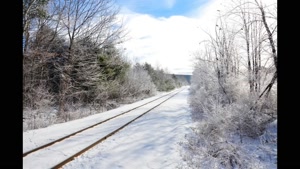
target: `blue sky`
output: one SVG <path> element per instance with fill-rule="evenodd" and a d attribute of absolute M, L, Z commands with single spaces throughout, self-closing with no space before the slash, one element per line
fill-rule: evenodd
<path fill-rule="evenodd" d="M 199 43 L 204 40 L 210 39 L 207 33 L 213 33 L 215 28 L 217 18 L 220 14 L 218 10 L 222 12 L 229 10 L 232 6 L 232 0 L 116 0 L 117 3 L 121 8 L 119 15 L 119 19 L 124 23 L 125 27 L 128 32 L 127 36 L 128 40 L 119 45 L 120 49 L 124 49 L 124 56 L 128 58 L 132 63 L 138 62 L 142 64 L 146 62 L 151 64 L 152 66 L 167 70 L 169 73 L 180 74 L 192 74 L 194 67 L 195 57 L 202 55 Z M 265 3 L 277 0 L 261 0 Z"/>
<path fill-rule="evenodd" d="M 176 15 L 180 15 L 184 16 L 188 14 L 191 11 L 196 9 L 202 5 L 206 4 L 209 0 L 117 0 L 117 3 L 122 6 L 127 8 L 132 11 L 135 12 L 143 14 L 147 14 L 151 15 L 155 17 L 170 17 Z"/>
<path fill-rule="evenodd" d="M 169 73 L 180 74 L 192 74 L 194 59 L 194 54 L 199 46 L 199 42 L 204 39 L 203 31 L 200 29 L 208 26 L 214 26 L 214 23 L 209 23 L 214 21 L 213 17 L 216 12 L 216 4 L 219 4 L 221 0 L 116 0 L 117 4 L 121 7 L 120 16 L 128 32 L 127 38 L 130 39 L 119 46 L 124 50 L 124 55 L 133 62 L 145 63 L 146 62 L 156 67 L 167 70 Z"/>

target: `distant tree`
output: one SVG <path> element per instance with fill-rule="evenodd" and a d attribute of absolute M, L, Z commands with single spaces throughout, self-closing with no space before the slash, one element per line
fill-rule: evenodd
<path fill-rule="evenodd" d="M 152 81 L 151 77 L 148 73 L 144 68 L 143 66 L 138 63 L 137 63 L 127 72 L 126 79 L 126 80 L 124 84 L 125 85 L 125 89 L 127 92 L 127 96 L 131 96 L 135 97 L 142 96 L 152 95 L 156 92 L 156 88 L 153 82 Z"/>
<path fill-rule="evenodd" d="M 154 69 L 150 64 L 146 63 L 143 66 L 144 69 L 148 71 L 148 73 L 151 77 L 152 80 L 156 87 L 158 91 L 168 91 L 173 90 L 176 86 L 175 79 L 171 77 L 173 76 L 169 74 L 168 74 L 162 69 Z"/>

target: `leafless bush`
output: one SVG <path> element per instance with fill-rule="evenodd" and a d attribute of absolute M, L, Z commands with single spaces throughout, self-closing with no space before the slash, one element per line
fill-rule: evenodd
<path fill-rule="evenodd" d="M 129 70 L 126 76 L 126 80 L 124 86 L 124 87 L 126 90 L 127 96 L 131 96 L 135 97 L 144 95 L 152 95 L 156 92 L 156 88 L 153 82 L 152 81 L 150 76 L 149 76 L 147 71 L 143 69 L 144 68 L 140 65 L 135 65 L 134 67 Z"/>
<path fill-rule="evenodd" d="M 201 100 L 195 101 L 200 93 L 204 94 L 201 88 L 190 97 L 194 98 L 192 106 L 198 104 L 202 112 L 200 117 L 199 113 L 193 112 L 193 117 L 198 116 L 198 118 L 193 118 L 198 121 L 198 125 L 194 130 L 194 136 L 190 136 L 187 138 L 188 142 L 184 145 L 186 149 L 184 158 L 188 164 L 189 168 L 266 168 L 265 164 L 261 164 L 260 159 L 257 158 L 255 153 L 249 154 L 249 148 L 243 147 L 247 144 L 246 140 L 250 139 L 257 139 L 262 137 L 266 138 L 268 136 L 266 133 L 266 129 L 268 125 L 274 118 L 266 113 L 277 107 L 273 107 L 265 106 L 263 105 L 274 105 L 271 98 L 265 103 L 258 103 L 263 106 L 250 111 L 250 109 L 253 104 L 242 104 L 238 101 L 231 104 L 224 105 L 211 97 L 201 97 Z M 271 154 L 274 156 L 277 152 L 271 151 L 270 146 L 257 145 L 257 149 L 262 146 L 262 154 Z M 254 102 L 254 98 L 243 96 L 248 98 L 248 103 Z M 240 99 L 243 95 L 238 94 Z M 247 100 L 245 97 L 241 100 Z M 196 108 L 195 110 L 200 110 Z"/>
<path fill-rule="evenodd" d="M 53 109 L 54 100 L 54 96 L 49 93 L 45 87 L 46 86 L 39 86 L 35 88 L 30 90 L 30 93 L 23 93 L 28 96 L 24 96 L 35 106 L 29 107 L 28 107 L 24 110 L 23 115 L 24 120 L 23 121 L 23 130 L 25 131 L 49 126 L 50 125 L 56 123 L 56 119 L 57 119 L 55 111 Z"/>
<path fill-rule="evenodd" d="M 263 163 L 261 158 L 266 158 L 268 155 L 273 157 L 276 156 L 276 152 L 268 145 L 256 144 L 258 145 L 252 145 L 245 141 L 242 143 L 233 138 L 238 137 L 236 134 L 227 132 L 221 127 L 224 127 L 224 123 L 220 128 L 217 121 L 207 123 L 205 119 L 199 123 L 197 127 L 193 128 L 193 132 L 189 133 L 186 137 L 186 142 L 182 142 L 181 145 L 183 149 L 181 152 L 186 168 L 213 168 L 218 169 L 222 168 L 235 169 L 248 169 L 265 168 L 269 168 L 268 165 L 274 166 L 274 164 Z"/>
<path fill-rule="evenodd" d="M 41 128 L 47 127 L 53 124 L 56 124 L 57 122 L 57 118 L 56 111 L 52 108 L 53 109 L 47 108 L 40 108 L 42 109 L 34 110 L 24 110 L 23 113 L 24 118 L 23 123 L 23 131 L 31 130 Z"/>
<path fill-rule="evenodd" d="M 277 92 L 275 88 L 277 76 L 277 48 L 274 41 L 276 38 L 277 24 L 273 17 L 268 20 L 266 19 L 270 14 L 267 6 L 257 1 L 247 1 L 233 0 L 232 8 L 219 10 L 219 17 L 217 17 L 214 33 L 207 33 L 209 39 L 205 41 L 201 42 L 201 52 L 197 53 L 195 68 L 192 78 L 191 93 L 189 101 L 192 111 L 192 116 L 199 124 L 194 130 L 194 136 L 188 139 L 186 146 L 190 152 L 187 159 L 190 163 L 189 166 L 197 168 L 268 168 L 265 164 L 261 164 L 259 158 L 265 154 L 269 154 L 264 147 L 259 155 L 255 154 L 255 150 L 261 147 L 254 143 L 262 137 L 265 137 L 268 124 L 277 119 Z"/>
<path fill-rule="evenodd" d="M 275 113 L 277 109 L 275 105 L 276 95 L 271 95 L 267 98 L 257 101 L 257 95 L 250 95 L 240 87 L 243 86 L 243 78 L 236 78 L 231 81 L 224 82 L 224 87 L 227 92 L 228 96 L 233 101 L 230 104 L 222 102 L 225 98 L 223 93 L 218 90 L 218 83 L 204 73 L 203 69 L 200 68 L 195 70 L 195 75 L 192 80 L 191 93 L 189 100 L 190 105 L 192 109 L 192 118 L 198 122 L 198 126 L 194 130 L 194 135 L 187 138 L 188 142 L 184 144 L 186 150 L 183 156 L 186 161 L 189 168 L 266 168 L 265 164 L 261 164 L 259 159 L 253 154 L 249 155 L 248 147 L 244 148 L 243 146 L 247 145 L 246 139 L 257 139 L 265 134 L 267 125 L 275 119 L 275 118 L 269 115 L 270 112 Z"/>

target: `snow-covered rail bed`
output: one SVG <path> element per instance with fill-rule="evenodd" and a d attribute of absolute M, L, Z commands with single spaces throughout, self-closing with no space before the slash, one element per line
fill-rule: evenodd
<path fill-rule="evenodd" d="M 23 167 L 32 169 L 35 168 L 58 168 L 72 160 L 77 156 L 83 153 L 95 145 L 96 145 L 128 125 L 132 122 L 148 112 L 158 106 L 172 97 L 180 91 L 178 90 L 167 94 L 156 98 L 146 102 L 136 107 L 129 109 L 130 113 L 125 113 L 129 110 L 120 112 L 109 117 L 101 121 L 106 121 L 96 125 L 85 127 L 86 130 L 80 129 L 81 131 L 74 134 L 65 134 L 64 138 L 57 142 L 45 147 L 44 148 L 26 155 L 23 159 Z M 172 95 L 166 98 L 167 95 Z M 24 146 L 28 149 L 29 146 Z M 50 136 L 45 135 L 46 138 Z M 48 138 L 43 140 L 49 140 Z M 35 149 L 40 146 L 36 146 Z M 29 143 L 33 143 L 32 141 Z M 45 144 L 49 144 L 49 142 Z M 23 144 L 26 145 L 26 143 Z"/>
<path fill-rule="evenodd" d="M 170 92 L 152 100 L 130 109 L 129 110 L 121 111 L 114 113 L 108 114 L 109 116 L 104 115 L 102 119 L 101 117 L 98 122 L 88 126 L 81 129 L 80 128 L 73 132 L 68 134 L 64 132 L 57 133 L 58 135 L 54 136 L 54 138 L 53 139 L 52 134 L 44 133 L 42 134 L 46 136 L 41 138 L 43 139 L 42 141 L 38 141 L 39 144 L 36 144 L 36 142 L 32 142 L 30 136 L 26 139 L 24 139 L 28 141 L 23 143 L 27 145 L 23 147 L 26 149 L 24 150 L 23 157 L 27 156 L 27 155 L 44 148 L 50 146 L 55 143 L 66 139 L 77 134 L 89 129 L 106 122 L 117 117 L 125 114 L 131 112 L 131 111 L 150 103 L 167 96 L 171 94 L 173 92 Z M 44 145 L 40 145 L 42 142 L 43 144 Z M 74 131 L 72 130 L 67 130 L 70 131 Z M 60 135 L 61 135 L 60 139 L 59 136 Z M 29 135 L 28 133 L 27 136 Z"/>

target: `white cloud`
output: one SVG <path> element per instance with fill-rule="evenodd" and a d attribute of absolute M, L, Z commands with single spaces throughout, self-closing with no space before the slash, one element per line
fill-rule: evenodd
<path fill-rule="evenodd" d="M 163 68 L 167 68 L 171 73 L 181 73 L 178 71 L 192 72 L 192 59 L 191 55 L 192 51 L 196 48 L 199 42 L 200 37 L 199 31 L 196 26 L 197 24 L 197 19 L 189 18 L 181 16 L 173 16 L 169 18 L 155 18 L 149 15 L 132 13 L 125 16 L 125 20 L 126 26 L 129 31 L 129 36 L 130 40 L 126 41 L 122 46 L 126 49 L 127 56 L 133 60 L 137 59 L 141 62 L 148 62 L 154 66 L 159 65 Z"/>
<path fill-rule="evenodd" d="M 123 43 L 121 47 L 126 48 L 126 55 L 131 59 L 135 61 L 137 60 L 142 63 L 147 62 L 154 66 L 159 65 L 163 68 L 167 68 L 172 73 L 191 73 L 193 69 L 193 61 L 194 57 L 193 54 L 199 47 L 199 42 L 200 42 L 208 37 L 203 30 L 210 32 L 214 29 L 218 12 L 217 10 L 224 10 L 224 4 L 228 5 L 229 0 L 213 0 L 186 15 L 188 16 L 172 16 L 168 18 L 162 17 L 158 18 L 145 14 L 135 13 L 127 9 L 121 12 L 125 22 L 126 28 L 130 31 L 128 37 L 131 39 Z M 171 0 L 167 3 L 174 3 L 176 2 Z"/>
<path fill-rule="evenodd" d="M 123 44 L 122 47 L 126 48 L 126 54 L 132 61 L 147 62 L 154 66 L 160 65 L 163 68 L 167 68 L 172 73 L 177 73 L 181 74 L 186 73 L 191 74 L 193 67 L 193 53 L 198 47 L 200 42 L 205 35 L 200 28 L 201 25 L 208 25 L 207 20 L 203 19 L 205 15 L 197 16 L 198 12 L 195 12 L 194 17 L 176 16 L 172 16 L 168 18 L 160 17 L 159 19 L 146 14 L 135 13 L 127 9 L 123 9 L 122 11 L 125 24 L 129 32 L 128 36 L 130 39 Z M 170 5 L 176 1 L 168 1 Z"/>

